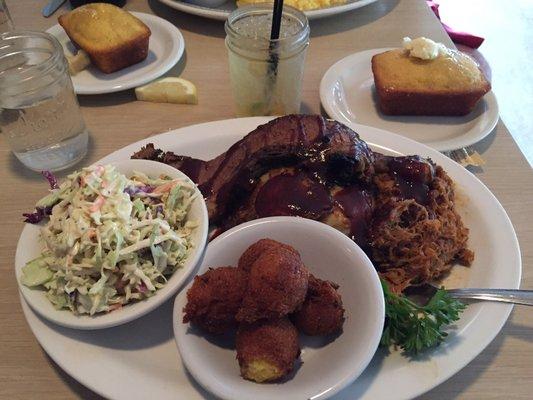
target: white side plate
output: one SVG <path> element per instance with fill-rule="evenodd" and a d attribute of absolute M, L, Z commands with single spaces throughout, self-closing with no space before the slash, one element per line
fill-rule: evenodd
<path fill-rule="evenodd" d="M 490 133 L 497 123 L 499 115 L 496 98 L 492 91 L 486 94 L 470 115 L 459 117 L 389 116 L 381 113 L 377 107 L 371 63 L 372 56 L 392 48 L 382 48 L 363 51 L 347 56 L 330 67 L 323 77 L 320 86 L 320 96 L 322 105 L 330 117 L 348 125 L 360 124 L 374 127 L 394 132 L 429 146 L 439 151 L 444 151 L 462 148 L 478 142 Z"/>
<path fill-rule="evenodd" d="M 184 39 L 179 29 L 169 22 L 154 15 L 135 12 L 131 13 L 143 21 L 151 30 L 148 55 L 144 61 L 110 74 L 105 74 L 92 65 L 72 77 L 74 91 L 78 94 L 99 94 L 116 92 L 140 86 L 160 77 L 173 67 L 182 57 L 185 47 Z M 75 54 L 76 49 L 61 26 L 57 24 L 46 31 L 55 36 L 61 43 L 67 56 Z"/>
<path fill-rule="evenodd" d="M 292 246 L 298 251 L 304 264 L 315 277 L 338 283 L 345 312 L 345 319 L 342 333 L 333 337 L 313 337 L 300 335 L 301 355 L 289 379 L 280 384 L 259 384 L 245 380 L 241 377 L 235 351 L 233 342 L 226 336 L 225 340 L 204 333 L 189 324 L 183 324 L 183 309 L 187 303 L 187 293 L 192 283 L 176 296 L 173 321 L 175 337 L 181 357 L 188 370 L 202 386 L 221 399 L 232 400 L 270 400 L 274 399 L 295 400 L 307 399 L 322 400 L 330 397 L 349 385 L 361 374 L 375 354 L 383 331 L 384 313 L 383 291 L 378 275 L 371 262 L 361 248 L 341 232 L 323 223 L 298 217 L 279 216 L 253 220 L 237 226 L 225 232 L 210 243 L 198 273 L 203 275 L 210 267 L 223 266 L 236 266 L 240 257 L 249 246 L 263 238 L 270 238 Z"/>

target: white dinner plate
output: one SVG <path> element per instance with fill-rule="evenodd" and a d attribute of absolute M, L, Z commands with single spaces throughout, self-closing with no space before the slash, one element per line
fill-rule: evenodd
<path fill-rule="evenodd" d="M 149 82 L 163 75 L 175 65 L 183 55 L 185 47 L 185 41 L 179 29 L 169 22 L 154 15 L 136 12 L 131 13 L 144 22 L 150 28 L 151 33 L 147 58 L 141 62 L 113 73 L 107 74 L 100 71 L 95 67 L 91 65 L 86 69 L 71 77 L 76 94 L 99 94 L 116 92 L 140 86 Z M 76 49 L 61 26 L 57 24 L 46 31 L 58 39 L 67 55 L 75 55 Z"/>
<path fill-rule="evenodd" d="M 409 138 L 425 144 L 439 151 L 445 151 L 459 149 L 473 144 L 481 140 L 491 132 L 498 121 L 499 113 L 496 98 L 492 91 L 486 94 L 469 115 L 460 117 L 425 116 L 388 116 L 381 113 L 377 107 L 373 76 L 371 68 L 371 59 L 373 55 L 392 49 L 393 48 L 383 48 L 367 50 L 353 54 L 342 59 L 329 68 L 322 78 L 320 86 L 320 96 L 322 105 L 330 117 L 348 125 L 359 124 L 371 126 L 397 133 Z"/>
<path fill-rule="evenodd" d="M 107 398 L 128 400 L 143 399 L 173 400 L 179 398 L 191 400 L 209 397 L 185 370 L 174 342 L 172 328 L 172 303 L 168 302 L 144 317 L 122 326 L 94 332 L 72 330 L 59 327 L 40 319 L 21 298 L 27 321 L 38 341 L 53 360 L 78 381 Z M 517 238 L 509 218 L 498 201 L 476 177 L 458 164 L 433 149 L 403 137 L 376 128 L 360 126 L 358 130 L 362 138 L 379 151 L 395 154 L 418 154 L 429 157 L 442 166 L 457 184 L 459 194 L 457 200 L 458 208 L 470 233 L 469 247 L 477 253 L 471 268 L 454 267 L 448 282 L 452 285 L 467 287 L 518 288 L 521 274 L 521 261 Z M 388 355 L 383 349 L 379 350 L 365 372 L 351 385 L 336 395 L 334 399 L 355 399 L 390 400 L 411 398 L 421 394 L 440 384 L 463 368 L 491 342 L 503 326 L 512 309 L 511 305 L 485 302 L 469 306 L 444 344 L 426 354 L 422 359 L 410 360 L 396 351 Z M 269 118 L 256 117 L 212 122 L 188 127 L 148 138 L 120 149 L 98 162 L 107 163 L 127 158 L 145 144 L 151 142 L 160 148 L 195 157 L 209 159 L 225 151 L 234 143 Z"/>
<path fill-rule="evenodd" d="M 216 7 L 206 7 L 194 4 L 190 2 L 178 0 L 158 0 L 161 2 L 172 8 L 191 14 L 211 19 L 225 21 L 231 12 L 237 8 L 236 4 L 236 0 L 230 0 Z M 363 7 L 378 0 L 348 0 L 346 4 L 316 10 L 304 11 L 304 14 L 311 20 L 335 15 Z"/>

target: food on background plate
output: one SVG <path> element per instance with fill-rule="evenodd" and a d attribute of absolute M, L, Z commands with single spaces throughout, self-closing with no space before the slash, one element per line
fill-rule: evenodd
<path fill-rule="evenodd" d="M 341 332 L 344 320 L 341 296 L 337 292 L 338 285 L 332 282 L 322 281 L 314 277 L 310 278 L 307 269 L 302 263 L 298 251 L 286 244 L 265 238 L 251 245 L 241 256 L 237 267 L 210 268 L 206 273 L 196 277 L 187 294 L 187 303 L 184 308 L 183 324 L 189 322 L 208 333 L 215 334 L 227 333 L 238 325 L 236 340 L 237 357 L 243 378 L 257 382 L 277 381 L 291 372 L 300 352 L 297 330 L 289 318 L 295 319 L 298 325 L 304 326 L 303 334 L 309 325 L 314 328 L 313 335 L 327 335 Z M 298 314 L 307 302 L 320 298 L 323 308 L 311 307 L 305 312 Z M 308 288 L 308 279 L 312 279 L 316 286 L 324 284 L 331 286 L 334 294 L 321 289 Z M 321 320 L 330 311 L 335 313 Z M 307 317 L 315 319 L 307 323 Z"/>
<path fill-rule="evenodd" d="M 308 289 L 305 300 L 301 307 L 294 315 L 294 322 L 299 331 L 307 335 L 314 336 L 323 336 L 333 334 L 341 331 L 344 320 L 344 310 L 341 297 L 337 290 L 339 287 L 336 283 L 322 280 L 310 275 Z"/>
<path fill-rule="evenodd" d="M 293 7 L 302 11 L 306 11 L 327 8 L 346 4 L 347 0 L 285 0 L 283 4 Z M 238 7 L 253 4 L 261 3 L 265 3 L 265 0 L 237 0 L 236 2 Z"/>
<path fill-rule="evenodd" d="M 89 66 L 91 62 L 88 54 L 84 51 L 80 49 L 75 55 L 71 56 L 66 56 L 69 70 L 69 74 L 73 76 L 80 72 Z"/>
<path fill-rule="evenodd" d="M 184 310 L 183 322 L 190 322 L 204 330 L 210 333 L 217 334 L 223 334 L 237 327 L 236 315 L 241 305 L 242 301 L 247 285 L 247 273 L 238 268 L 228 267 L 210 268 L 204 275 L 195 276 L 193 284 L 187 293 L 187 304 Z"/>
<path fill-rule="evenodd" d="M 69 0 L 73 8 L 79 7 L 88 3 L 93 3 L 96 1 L 92 0 Z M 113 4 L 117 6 L 122 7 L 126 4 L 126 0 L 104 0 L 103 3 L 108 3 Z"/>
<path fill-rule="evenodd" d="M 407 287 L 424 283 L 442 276 L 457 262 L 469 265 L 473 259 L 473 253 L 467 248 L 468 232 L 455 208 L 455 191 L 453 183 L 444 170 L 430 160 L 415 156 L 396 157 L 388 156 L 372 151 L 354 131 L 336 121 L 329 121 L 319 116 L 293 115 L 275 119 L 259 127 L 231 147 L 228 151 L 209 161 L 204 161 L 156 149 L 150 143 L 132 157 L 163 162 L 181 170 L 197 183 L 206 200 L 211 226 L 218 233 L 244 222 L 263 217 L 279 215 L 299 216 L 321 221 L 338 229 L 350 237 L 365 250 L 382 276 L 394 292 L 401 292 Z"/>
<path fill-rule="evenodd" d="M 135 92 L 137 100 L 142 101 L 165 103 L 186 104 L 198 104 L 198 99 L 196 86 L 191 82 L 182 78 L 172 77 L 166 77 L 154 81 L 150 83 L 135 89 Z"/>
<path fill-rule="evenodd" d="M 51 193 L 38 202 L 34 213 L 25 214 L 26 222 L 36 223 L 48 218 L 40 230 L 43 249 L 39 257 L 29 262 L 22 268 L 21 283 L 29 287 L 45 289 L 47 297 L 57 309 L 67 309 L 76 314 L 94 314 L 116 310 L 127 304 L 150 297 L 163 287 L 171 275 L 183 265 L 194 245 L 191 236 L 197 222 L 189 220 L 187 216 L 195 195 L 195 187 L 188 182 L 163 176 L 153 178 L 138 172 L 128 178 L 111 165 L 94 165 L 73 173 L 59 186 L 51 174 L 47 174 L 52 186 Z"/>
<path fill-rule="evenodd" d="M 300 349 L 297 330 L 287 317 L 270 320 L 262 320 L 249 324 L 244 323 L 239 326 L 236 337 L 237 358 L 243 378 L 260 383 L 279 380 L 290 373 L 294 369 L 294 364 L 300 353 Z"/>
<path fill-rule="evenodd" d="M 91 3 L 75 9 L 59 17 L 59 23 L 75 45 L 86 52 L 95 66 L 104 73 L 111 73 L 143 61 L 148 55 L 149 38 L 151 34 L 150 29 L 138 18 L 116 6 L 104 3 Z"/>
<path fill-rule="evenodd" d="M 459 51 L 447 48 L 442 44 L 423 37 L 412 40 L 408 37 L 404 39 L 403 48 L 388 51 L 372 56 L 372 69 L 380 111 L 388 115 L 460 116 L 469 114 L 478 102 L 492 87 L 475 61 L 467 55 Z"/>

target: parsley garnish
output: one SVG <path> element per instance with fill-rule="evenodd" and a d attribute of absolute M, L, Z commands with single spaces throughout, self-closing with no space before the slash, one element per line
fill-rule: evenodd
<path fill-rule="evenodd" d="M 380 345 L 387 347 L 393 345 L 402 348 L 407 355 L 416 355 L 429 348 L 439 345 L 448 335 L 442 328 L 458 320 L 460 313 L 467 307 L 463 303 L 450 297 L 446 290 L 440 288 L 425 306 L 418 305 L 403 295 L 398 295 L 390 291 L 386 283 L 382 281 L 385 300 L 385 313 L 386 319 Z"/>

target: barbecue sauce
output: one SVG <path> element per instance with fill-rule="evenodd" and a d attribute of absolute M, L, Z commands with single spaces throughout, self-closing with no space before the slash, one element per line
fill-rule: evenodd
<path fill-rule="evenodd" d="M 368 190 L 362 188 L 358 185 L 354 185 L 342 189 L 333 196 L 335 204 L 339 206 L 350 223 L 350 238 L 362 247 L 367 246 L 367 232 L 372 216 L 372 197 Z"/>
<path fill-rule="evenodd" d="M 429 200 L 429 184 L 432 180 L 434 176 L 434 168 L 430 163 L 416 156 L 409 157 L 399 157 L 391 158 L 388 162 L 388 168 L 395 178 L 397 186 L 401 194 L 404 199 L 412 199 L 423 205 L 427 205 Z"/>
<path fill-rule="evenodd" d="M 332 201 L 328 191 L 325 186 L 311 179 L 304 172 L 300 172 L 295 174 L 281 174 L 274 177 L 267 181 L 259 190 L 255 203 L 255 209 L 258 217 L 277 216 L 298 216 L 313 219 L 319 219 L 325 214 L 330 212 L 332 208 Z"/>

